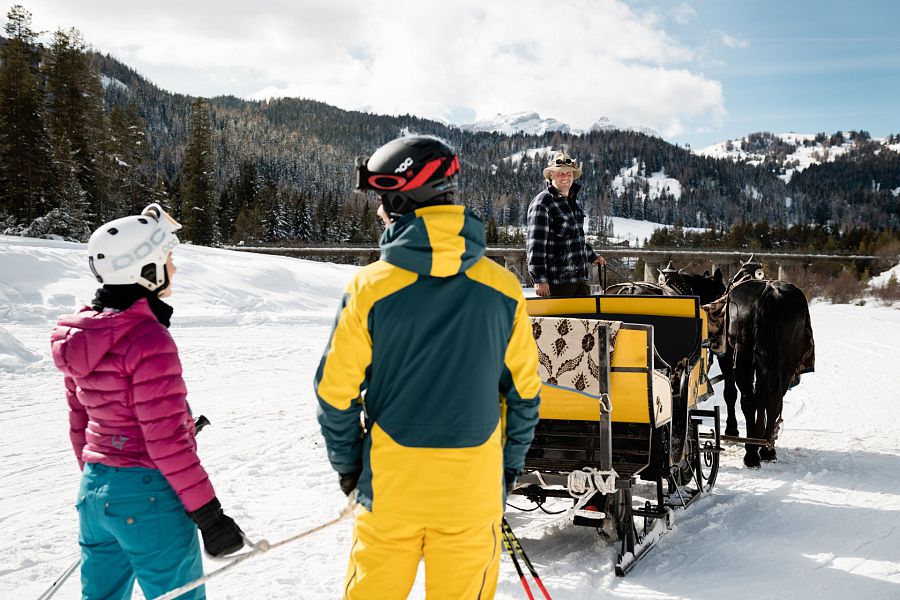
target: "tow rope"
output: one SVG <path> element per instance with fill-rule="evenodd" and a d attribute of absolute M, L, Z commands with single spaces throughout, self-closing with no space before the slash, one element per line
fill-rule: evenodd
<path fill-rule="evenodd" d="M 220 575 L 241 563 L 253 557 L 304 538 L 315 533 L 337 524 L 352 514 L 355 504 L 355 494 L 353 494 L 348 503 L 337 517 L 312 528 L 274 543 L 269 543 L 265 538 L 253 544 L 247 540 L 252 550 L 233 558 L 226 564 L 220 568 L 207 574 L 200 578 L 157 597 L 152 600 L 171 600 L 206 583 L 214 577 Z"/>

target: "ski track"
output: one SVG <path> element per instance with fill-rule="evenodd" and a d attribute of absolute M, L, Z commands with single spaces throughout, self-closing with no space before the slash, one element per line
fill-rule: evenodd
<path fill-rule="evenodd" d="M 811 305 L 817 352 L 816 371 L 787 393 L 777 461 L 752 471 L 742 466 L 743 448 L 726 446 L 716 488 L 685 511 L 676 510 L 672 528 L 624 579 L 615 576 L 613 566 L 619 546 L 600 537 L 595 530 L 567 524 L 540 526 L 556 517 L 537 512 L 508 511 L 514 529 L 528 532 L 520 539 L 555 600 L 602 597 L 648 600 L 693 599 L 884 599 L 900 597 L 900 449 L 897 359 L 900 355 L 900 318 L 889 308 Z M 172 332 L 180 349 L 193 412 L 209 417 L 212 424 L 199 435 L 200 455 L 227 513 L 255 540 L 279 541 L 335 517 L 346 501 L 327 462 L 316 419 L 312 380 L 332 322 L 319 309 L 283 315 L 264 299 L 229 316 L 241 294 L 233 290 L 221 296 L 227 309 L 211 317 L 197 310 L 176 311 Z M 0 450 L 0 598 L 35 598 L 77 557 L 77 517 L 73 506 L 79 475 L 69 443 L 62 379 L 49 357 L 48 336 L 56 308 L 73 300 L 54 290 L 49 309 L 46 288 L 36 295 L 18 283 L 16 305 L 2 327 L 41 360 L 1 373 Z M 346 519 L 331 528 L 247 562 L 206 585 L 209 598 L 251 600 L 266 598 L 334 598 L 342 587 L 352 524 Z M 502 559 L 498 599 L 525 597 L 511 563 Z M 71 250 L 51 248 L 33 255 L 33 261 L 70 261 Z M 55 598 L 62 600 L 79 598 L 77 573 L 64 584 Z M 342 283 L 329 283 L 313 289 L 330 295 L 337 307 Z M 286 276 L 279 268 L 259 278 L 264 286 Z M 723 406 L 720 383 L 705 407 Z M 425 597 L 421 569 L 411 598 Z M 207 573 L 223 564 L 205 559 Z M 547 508 L 565 508 L 570 505 L 557 500 Z M 514 498 L 516 505 L 528 507 L 527 499 Z"/>

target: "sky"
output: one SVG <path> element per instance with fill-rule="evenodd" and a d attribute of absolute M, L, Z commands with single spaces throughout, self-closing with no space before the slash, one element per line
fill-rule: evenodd
<path fill-rule="evenodd" d="M 900 480 L 896 475 L 900 446 L 900 405 L 895 398 L 900 382 L 900 310 L 867 301 L 864 307 L 812 301 L 811 314 L 816 346 L 816 369 L 786 394 L 777 460 L 755 471 L 742 467 L 743 447 L 726 445 L 715 489 L 686 508 L 672 511 L 672 528 L 624 579 L 612 573 L 619 545 L 603 540 L 593 528 L 572 526 L 570 514 L 506 511 L 511 524 L 553 599 L 677 600 L 844 599 L 895 600 L 900 596 Z M 321 441 L 312 382 L 345 286 L 357 267 L 182 244 L 175 251 L 171 333 L 178 346 L 191 408 L 212 422 L 197 438 L 200 456 L 226 513 L 254 540 L 267 539 L 272 545 L 334 518 L 346 503 Z M 58 315 L 79 309 L 98 285 L 87 269 L 85 244 L 0 236 L 0 483 L 0 598 L 37 598 L 78 557 L 76 501 L 79 471 L 68 437 L 63 380 L 50 355 L 49 332 Z M 340 595 L 351 539 L 351 521 L 345 520 L 326 530 L 251 558 L 209 582 L 207 595 L 217 600 L 331 599 Z M 510 559 L 501 558 L 498 600 L 521 600 L 526 597 Z M 80 599 L 78 573 L 63 583 L 53 600 Z M 701 408 L 723 407 L 723 383 L 717 383 L 716 392 Z M 635 503 L 655 492 L 654 485 L 636 484 Z M 573 503 L 559 498 L 546 508 L 565 512 Z M 425 597 L 421 570 L 411 600 Z M 207 574 L 225 564 L 205 558 Z M 519 495 L 510 504 L 524 509 L 532 505 Z"/>
<path fill-rule="evenodd" d="M 256 99 L 287 96 L 315 99 L 344 108 L 390 114 L 408 113 L 461 125 L 501 114 L 533 111 L 585 130 L 603 116 L 618 125 L 651 127 L 669 141 L 699 147 L 758 131 L 814 133 L 864 129 L 877 137 L 900 132 L 900 3 L 889 0 L 753 0 L 692 0 L 665 2 L 657 0 L 565 0 L 555 3 L 518 0 L 434 2 L 417 0 L 334 0 L 327 2 L 276 0 L 125 3 L 108 0 L 20 0 L 32 14 L 35 28 L 46 32 L 75 26 L 94 49 L 115 56 L 166 90 L 200 96 L 231 95 Z"/>

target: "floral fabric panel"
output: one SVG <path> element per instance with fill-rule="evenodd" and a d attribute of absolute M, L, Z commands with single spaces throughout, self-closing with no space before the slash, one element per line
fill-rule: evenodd
<path fill-rule="evenodd" d="M 544 317 L 531 317 L 533 334 L 537 343 L 539 356 L 539 374 L 543 382 L 555 386 L 572 390 L 598 398 L 608 391 L 608 373 L 616 337 L 622 322 L 591 319 Z"/>

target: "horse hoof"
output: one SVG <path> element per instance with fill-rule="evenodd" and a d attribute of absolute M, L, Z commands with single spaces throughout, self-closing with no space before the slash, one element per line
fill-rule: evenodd
<path fill-rule="evenodd" d="M 744 459 L 744 463 L 746 467 L 751 468 L 760 468 L 760 458 L 758 454 L 754 453 L 746 453 Z"/>
<path fill-rule="evenodd" d="M 728 427 L 726 427 L 725 431 L 725 435 L 730 436 L 736 437 L 739 435 L 739 431 L 737 427 L 732 428 Z"/>
<path fill-rule="evenodd" d="M 766 448 L 761 448 L 759 451 L 759 456 L 762 461 L 771 462 L 777 460 L 776 451 L 773 447 L 772 449 Z"/>

